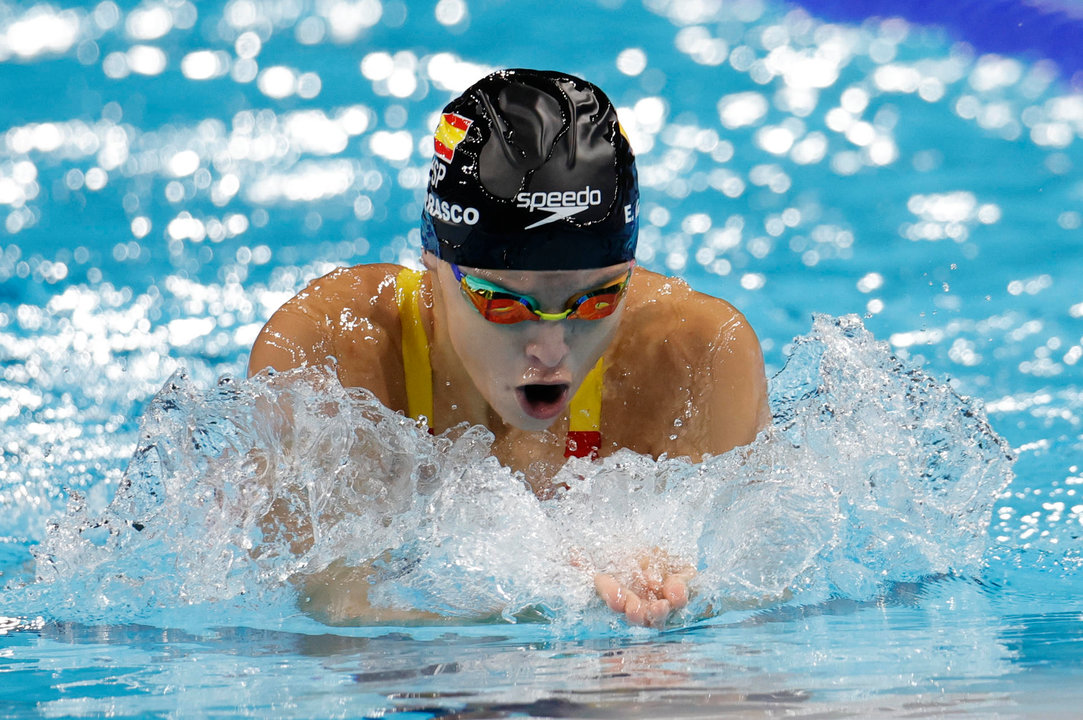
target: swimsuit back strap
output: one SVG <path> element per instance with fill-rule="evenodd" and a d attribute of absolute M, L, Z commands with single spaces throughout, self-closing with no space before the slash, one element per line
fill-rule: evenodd
<path fill-rule="evenodd" d="M 586 377 L 570 403 L 569 428 L 566 440 L 565 457 L 582 457 L 597 458 L 601 444 L 600 422 L 604 373 L 604 359 L 600 358 Z"/>
<path fill-rule="evenodd" d="M 420 311 L 420 295 L 423 272 L 404 267 L 398 274 L 396 282 L 396 299 L 399 310 L 402 333 L 402 351 L 408 414 L 418 421 L 426 421 L 431 427 L 433 415 L 432 373 L 428 340 L 422 322 Z"/>

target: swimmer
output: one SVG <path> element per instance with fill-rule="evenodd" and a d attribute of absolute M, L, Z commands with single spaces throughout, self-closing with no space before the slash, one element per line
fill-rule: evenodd
<path fill-rule="evenodd" d="M 509 69 L 486 76 L 444 108 L 437 127 L 421 224 L 423 271 L 380 263 L 339 269 L 317 279 L 273 315 L 256 340 L 249 362 L 249 375 L 269 367 L 281 371 L 305 365 L 333 365 L 343 386 L 368 388 L 386 406 L 424 421 L 436 434 L 462 423 L 486 426 L 496 437 L 491 451 L 504 465 L 521 472 L 541 499 L 553 495 L 552 477 L 569 457 L 605 457 L 624 447 L 647 455 L 699 459 L 750 443 L 770 419 L 759 340 L 743 316 L 726 301 L 693 291 L 686 283 L 635 266 L 640 200 L 633 154 L 610 100 L 593 84 L 564 73 Z M 629 572 L 596 575 L 594 584 L 603 602 L 634 624 L 657 626 L 687 602 L 692 569 L 655 550 L 627 547 Z M 331 597 L 326 604 L 345 608 L 336 619 L 365 614 L 363 588 L 356 602 Z M 352 571 L 353 584 L 364 585 L 363 574 Z"/>

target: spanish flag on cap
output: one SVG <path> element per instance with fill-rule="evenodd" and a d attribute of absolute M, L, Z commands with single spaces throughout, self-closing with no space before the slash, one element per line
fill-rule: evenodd
<path fill-rule="evenodd" d="M 454 113 L 446 113 L 441 115 L 441 120 L 435 134 L 434 143 L 436 156 L 447 162 L 452 162 L 456 146 L 464 139 L 472 121 Z"/>

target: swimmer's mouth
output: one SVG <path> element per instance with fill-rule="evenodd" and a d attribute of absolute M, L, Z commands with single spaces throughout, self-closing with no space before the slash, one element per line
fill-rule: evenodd
<path fill-rule="evenodd" d="M 556 384 L 528 384 L 520 386 L 516 389 L 518 398 L 521 406 L 528 415 L 536 419 L 547 420 L 553 419 L 563 411 L 570 387 L 567 383 L 558 383 Z"/>

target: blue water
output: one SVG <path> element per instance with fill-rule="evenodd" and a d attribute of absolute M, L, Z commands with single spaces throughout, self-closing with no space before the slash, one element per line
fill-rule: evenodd
<path fill-rule="evenodd" d="M 1077 2 L 1004 3 L 964 10 L 862 3 L 665 0 L 558 3 L 237 0 L 227 3 L 0 4 L 0 586 L 0 716 L 154 716 L 659 717 L 883 716 L 1071 717 L 1079 706 L 1083 632 L 1080 523 L 1083 518 L 1083 290 L 1080 67 L 1076 44 L 1083 10 Z M 558 67 L 593 79 L 613 97 L 638 156 L 644 199 L 640 262 L 735 303 L 758 331 L 767 361 L 775 421 L 744 458 L 725 456 L 698 465 L 630 456 L 568 469 L 571 491 L 541 504 L 487 456 L 487 436 L 477 430 L 436 440 L 315 372 L 290 387 L 242 379 L 249 346 L 268 315 L 309 280 L 339 265 L 371 261 L 418 262 L 417 221 L 435 111 L 491 67 Z M 605 568 L 614 544 L 661 547 L 698 565 L 693 604 L 665 632 L 632 630 L 610 620 L 568 553 Z M 438 612 L 448 623 L 416 627 L 334 628 L 302 614 L 286 577 L 338 559 L 364 560 L 394 548 L 375 592 L 386 601 Z M 296 497 L 302 487 L 321 538 L 300 555 L 258 532 L 257 516 L 276 498 Z M 252 410 L 261 398 L 291 404 L 297 419 L 286 435 Z"/>

